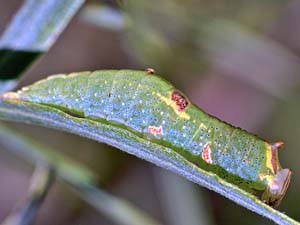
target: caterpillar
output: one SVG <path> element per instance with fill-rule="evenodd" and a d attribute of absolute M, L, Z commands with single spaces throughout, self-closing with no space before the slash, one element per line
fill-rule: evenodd
<path fill-rule="evenodd" d="M 24 88 L 17 92 L 9 92 L 3 95 L 4 99 L 18 99 L 52 106 L 74 116 L 79 116 L 87 119 L 109 123 L 127 130 L 139 136 L 155 143 L 170 147 L 190 161 L 202 168 L 216 174 L 220 177 L 248 191 L 263 190 L 262 199 L 268 204 L 275 207 L 279 205 L 288 187 L 292 173 L 290 169 L 283 169 L 279 163 L 278 150 L 283 144 L 281 141 L 270 143 L 240 128 L 235 127 L 208 114 L 190 102 L 187 97 L 168 82 L 156 75 L 151 68 L 145 71 L 125 70 L 107 70 L 56 75 L 47 78 Z"/>

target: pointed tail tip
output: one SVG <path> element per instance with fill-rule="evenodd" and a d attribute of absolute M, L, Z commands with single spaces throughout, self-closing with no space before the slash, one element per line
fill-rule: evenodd
<path fill-rule="evenodd" d="M 278 149 L 282 147 L 283 147 L 284 143 L 283 141 L 278 141 L 274 143 L 269 144 L 272 145 L 270 146 L 277 150 Z"/>

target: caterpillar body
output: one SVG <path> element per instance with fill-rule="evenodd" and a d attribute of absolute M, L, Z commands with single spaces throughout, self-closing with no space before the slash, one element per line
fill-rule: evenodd
<path fill-rule="evenodd" d="M 265 190 L 261 198 L 270 205 L 278 207 L 288 187 L 291 175 L 291 170 L 282 168 L 278 159 L 277 149 L 283 145 L 282 141 L 271 144 L 244 130 L 232 126 L 216 118 L 209 115 L 194 105 L 179 91 L 166 81 L 148 71 L 120 70 L 104 70 L 102 71 L 74 73 L 67 75 L 55 75 L 24 88 L 16 93 L 8 92 L 2 98 L 15 98 L 36 103 L 50 105 L 73 115 L 77 115 L 88 119 L 110 123 L 119 126 L 155 143 L 169 146 L 189 160 L 206 170 L 213 172 L 230 182 L 234 183 L 247 190 Z"/>

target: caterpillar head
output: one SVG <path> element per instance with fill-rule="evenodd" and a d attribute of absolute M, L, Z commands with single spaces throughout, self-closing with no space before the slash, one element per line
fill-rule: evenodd
<path fill-rule="evenodd" d="M 281 201 L 284 196 L 287 189 L 289 185 L 292 173 L 290 169 L 282 169 L 278 171 L 277 172 L 273 179 L 269 182 L 268 186 L 264 192 L 261 199 L 271 206 L 276 207 L 278 207 Z"/>

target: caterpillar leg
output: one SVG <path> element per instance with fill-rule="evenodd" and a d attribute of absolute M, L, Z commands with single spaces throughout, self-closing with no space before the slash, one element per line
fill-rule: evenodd
<path fill-rule="evenodd" d="M 262 195 L 262 200 L 264 201 L 271 206 L 276 207 L 278 207 L 281 201 L 284 196 L 287 189 L 289 185 L 292 173 L 290 169 L 283 169 L 279 170 Z"/>

